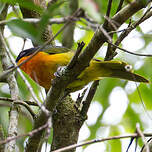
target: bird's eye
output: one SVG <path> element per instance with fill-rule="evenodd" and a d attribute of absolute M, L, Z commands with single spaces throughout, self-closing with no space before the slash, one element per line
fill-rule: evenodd
<path fill-rule="evenodd" d="M 126 71 L 130 72 L 132 70 L 132 66 L 130 65 L 126 65 L 125 67 Z"/>

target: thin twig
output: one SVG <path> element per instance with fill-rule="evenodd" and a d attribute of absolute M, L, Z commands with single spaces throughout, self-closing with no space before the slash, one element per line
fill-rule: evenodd
<path fill-rule="evenodd" d="M 105 21 L 103 25 L 103 28 L 107 26 L 110 27 L 110 25 L 112 29 L 113 28 L 115 30 L 117 30 L 117 26 L 115 26 L 119 23 L 115 22 L 117 23 L 112 23 L 114 22 L 110 19 L 109 14 L 106 16 L 105 17 Z M 108 43 L 107 52 L 104 60 L 107 61 L 107 60 L 111 60 L 111 56 L 113 56 L 113 52 L 111 48 L 111 45 L 109 44 Z M 112 43 L 113 35 L 114 34 L 108 34 L 110 33 L 106 32 L 108 36 L 108 38 L 109 36 L 111 40 L 110 40 Z"/>
<path fill-rule="evenodd" d="M 139 56 L 152 57 L 152 54 L 145 54 L 135 53 L 122 48 L 116 45 L 111 43 L 112 42 L 107 42 L 109 43 L 116 48 L 124 52 L 134 55 Z"/>
<path fill-rule="evenodd" d="M 52 117 L 51 115 L 48 119 L 48 123 L 47 121 L 48 125 L 48 128 L 47 126 L 45 136 L 44 140 L 48 140 L 49 137 L 51 132 L 52 124 Z"/>
<path fill-rule="evenodd" d="M 33 118 L 34 120 L 36 116 L 35 114 L 28 104 L 24 102 L 18 101 L 14 101 L 14 104 L 18 104 L 24 106 L 29 112 Z"/>
<path fill-rule="evenodd" d="M 46 108 L 38 99 L 33 90 L 33 89 L 30 84 L 27 80 L 23 74 L 20 69 L 17 69 L 17 71 L 20 75 L 22 78 L 22 79 L 26 85 L 32 96 L 32 97 L 36 102 L 39 108 L 48 116 L 50 115 L 50 113 Z"/>
<path fill-rule="evenodd" d="M 29 111 L 33 118 L 35 118 L 35 114 L 31 108 L 30 107 L 28 103 L 30 103 L 30 102 L 29 100 L 27 104 L 26 102 L 20 100 L 16 101 L 14 101 L 14 100 L 10 98 L 0 97 L 0 100 L 4 100 L 10 102 L 14 104 L 18 104 L 23 106 Z M 9 104 L 4 103 L 6 104 L 3 103 L 0 103 L 0 106 L 7 106 L 11 107 L 11 105 Z M 35 103 L 34 104 L 35 106 Z"/>
<path fill-rule="evenodd" d="M 111 37 L 105 29 L 101 26 L 99 28 L 101 32 L 102 30 L 102 32 L 106 38 L 108 40 L 106 41 L 110 41 L 112 44 L 112 38 Z"/>
<path fill-rule="evenodd" d="M 152 8 L 151 6 L 144 14 L 137 22 L 135 22 L 134 26 L 136 27 L 144 21 L 145 21 L 145 17 L 147 19 L 146 17 Z"/>
<path fill-rule="evenodd" d="M 11 104 L 4 103 L 0 103 L 0 107 L 11 107 Z"/>
<path fill-rule="evenodd" d="M 127 148 L 126 152 L 128 152 L 130 147 L 131 147 L 131 145 L 133 142 L 135 138 L 136 137 L 131 137 L 130 142 Z"/>
<path fill-rule="evenodd" d="M 108 5 L 106 13 L 106 16 L 109 18 L 111 10 L 112 4 L 112 0 L 108 0 Z M 103 27 L 108 26 L 108 21 L 107 18 L 104 22 Z"/>
<path fill-rule="evenodd" d="M 151 17 L 152 15 L 152 11 L 150 11 L 151 9 L 150 7 L 144 14 L 141 18 L 132 25 L 131 25 L 127 28 L 123 30 L 123 31 L 120 35 L 116 42 L 115 41 L 115 45 L 117 45 L 117 46 L 123 41 L 126 36 L 128 36 L 129 33 L 136 28 L 136 27 L 147 19 Z M 113 49 L 113 53 L 116 49 L 116 47 L 113 47 L 112 51 Z"/>
<path fill-rule="evenodd" d="M 61 24 L 65 23 L 69 21 L 69 17 L 71 16 L 65 16 L 67 17 L 59 18 L 55 18 L 49 19 L 49 23 L 47 23 L 51 25 L 54 24 Z M 26 18 L 21 20 L 27 22 L 31 23 L 35 23 L 35 24 L 40 22 L 40 19 L 38 18 Z M 17 19 L 10 19 L 8 20 L 4 20 L 0 21 L 0 26 L 5 25 L 8 23 L 12 21 L 19 20 Z M 70 20 L 74 21 L 78 21 L 81 19 L 79 17 L 75 17 Z"/>
<path fill-rule="evenodd" d="M 120 0 L 116 13 L 120 11 L 122 7 L 124 0 Z"/>
<path fill-rule="evenodd" d="M 139 134 L 135 133 L 133 134 L 121 136 L 114 136 L 100 139 L 96 139 L 87 141 L 81 143 L 75 144 L 61 148 L 57 150 L 51 152 L 61 152 L 66 151 L 72 149 L 73 149 L 87 145 L 96 143 L 101 142 L 107 141 L 110 140 L 121 139 L 130 138 L 135 137 L 133 138 L 140 137 Z M 152 135 L 152 134 L 144 134 L 145 137 L 151 137 Z"/>
<path fill-rule="evenodd" d="M 29 107 L 29 105 L 24 102 L 16 101 L 13 102 L 15 106 L 15 104 L 18 105 L 18 104 L 24 106 L 29 112 L 33 118 L 33 120 L 36 116 L 32 109 Z M 0 107 L 3 107 L 1 106 L 6 107 L 11 107 L 11 104 L 4 103 L 0 103 Z"/>
<path fill-rule="evenodd" d="M 110 15 L 110 13 L 112 5 L 112 0 L 108 0 L 108 5 L 106 15 L 108 18 Z"/>
<path fill-rule="evenodd" d="M 23 137 L 28 136 L 32 136 L 36 133 L 48 127 L 48 123 L 45 124 L 38 128 L 33 130 L 30 132 L 26 134 L 22 134 L 14 137 L 9 137 L 5 140 L 1 140 L 0 143 L 0 145 L 5 144 L 9 142 L 17 139 Z"/>
<path fill-rule="evenodd" d="M 119 23 L 115 22 L 108 17 L 109 16 L 104 16 L 105 19 L 114 30 L 117 30 L 117 26 L 119 26 Z M 109 33 L 108 32 L 108 34 L 109 34 Z"/>
<path fill-rule="evenodd" d="M 152 137 L 150 137 L 147 142 L 149 143 L 150 149 L 151 150 L 152 138 Z M 146 148 L 144 144 L 140 152 L 145 152 Z"/>
<path fill-rule="evenodd" d="M 149 8 L 144 14 L 141 18 L 132 25 L 129 25 L 128 28 L 127 28 L 124 30 L 123 31 L 115 43 L 115 45 L 116 45 L 118 46 L 127 35 L 141 23 L 151 16 L 152 14 L 152 13 L 150 13 L 151 8 Z M 111 44 L 108 44 L 108 50 L 106 55 L 105 60 L 110 60 L 114 58 L 114 56 L 118 55 L 117 54 L 115 51 L 116 49 L 117 48 L 113 46 L 112 48 Z M 113 31 L 108 33 L 112 36 L 112 34 L 115 32 Z M 112 20 L 111 23 L 113 23 Z M 118 26 L 117 23 L 116 25 Z"/>
<path fill-rule="evenodd" d="M 138 124 L 136 124 L 136 127 L 137 135 L 138 133 L 141 138 L 145 146 L 146 150 L 146 152 L 150 152 L 149 145 L 145 138 L 144 134 L 143 133 L 140 129 L 140 125 Z"/>
<path fill-rule="evenodd" d="M 1 100 L 4 101 L 13 102 L 13 99 L 5 97 L 0 97 L 0 102 Z M 22 101 L 29 105 L 34 106 L 38 106 L 37 103 L 30 101 Z"/>
<path fill-rule="evenodd" d="M 25 37 L 23 40 L 23 44 L 21 49 L 23 52 L 25 45 L 26 41 Z"/>
<path fill-rule="evenodd" d="M 85 117 L 87 114 L 89 108 L 92 100 L 94 96 L 97 89 L 97 87 L 99 84 L 99 80 L 96 81 L 95 80 L 91 86 L 91 88 L 90 88 L 87 96 L 85 101 L 83 102 L 83 106 L 81 111 L 81 115 L 85 118 Z"/>
<path fill-rule="evenodd" d="M 68 68 L 70 71 L 71 67 L 72 69 L 73 67 L 77 61 L 78 58 L 85 44 L 83 41 L 80 43 L 78 43 L 78 47 L 76 52 L 75 53 L 75 54 L 67 66 L 67 70 Z"/>

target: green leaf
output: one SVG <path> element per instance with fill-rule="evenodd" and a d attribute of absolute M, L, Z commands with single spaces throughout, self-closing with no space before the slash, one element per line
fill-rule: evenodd
<path fill-rule="evenodd" d="M 28 38 L 30 39 L 35 43 L 41 44 L 42 43 L 40 37 L 38 35 L 39 32 L 37 28 L 35 28 L 33 24 L 20 20 L 22 19 L 17 19 L 15 20 L 9 21 L 7 24 L 9 28 L 12 32 L 12 33 L 16 35 L 24 38 Z"/>
<path fill-rule="evenodd" d="M 9 123 L 9 119 L 8 115 L 10 108 L 6 107 L 0 107 L 0 124 L 2 125 L 4 132 L 5 136 L 7 133 L 7 131 Z M 0 102 L 3 103 L 1 100 Z"/>
<path fill-rule="evenodd" d="M 4 3 L 0 1 L 0 15 L 3 10 L 5 6 L 5 3 Z"/>
<path fill-rule="evenodd" d="M 17 74 L 17 81 L 20 92 L 20 95 L 23 100 L 27 100 L 31 98 L 31 96 L 30 92 L 25 83 L 19 74 Z M 40 93 L 39 95 L 40 89 L 40 88 L 38 84 L 34 81 L 24 72 L 23 71 L 24 76 L 30 84 L 32 87 L 33 91 L 39 100 L 40 101 L 42 101 L 43 102 L 41 98 L 40 97 Z"/>
<path fill-rule="evenodd" d="M 52 27 L 52 30 L 54 35 L 62 28 L 63 24 L 54 24 L 50 27 Z M 62 42 L 62 31 L 55 39 L 59 41 L 61 44 Z"/>
<path fill-rule="evenodd" d="M 18 121 L 18 133 L 21 134 L 25 134 L 32 130 L 32 124 L 33 126 L 32 121 L 32 120 L 30 115 L 28 111 L 29 110 L 27 110 L 22 107 L 22 110 L 20 109 Z M 25 147 L 24 148 L 25 144 L 24 146 L 25 141 L 27 138 L 27 136 L 20 138 L 17 140 L 17 144 L 20 150 L 20 151 L 24 151 Z"/>
<path fill-rule="evenodd" d="M 20 4 L 18 5 L 20 6 L 27 9 L 31 10 L 35 10 L 37 12 L 41 14 L 43 11 L 43 9 L 39 6 L 34 4 L 34 2 L 30 0 L 1 0 L 1 2 L 8 3 L 12 5 Z"/>
<path fill-rule="evenodd" d="M 12 19 L 17 18 L 22 18 L 23 17 L 22 14 L 21 10 L 17 7 L 16 9 L 15 7 L 16 11 L 17 12 L 13 11 L 8 12 L 6 20 L 7 19 L 8 20 L 14 18 Z"/>
<path fill-rule="evenodd" d="M 44 31 L 44 30 L 48 23 L 50 18 L 54 16 L 56 14 L 56 10 L 60 9 L 58 8 L 63 4 L 63 0 L 62 2 L 58 2 L 54 4 L 50 5 L 50 7 L 44 12 L 38 25 L 39 33 L 39 38 L 40 36 Z"/>

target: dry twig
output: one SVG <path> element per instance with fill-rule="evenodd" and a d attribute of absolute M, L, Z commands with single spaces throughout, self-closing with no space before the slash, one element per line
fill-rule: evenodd
<path fill-rule="evenodd" d="M 61 152 L 76 148 L 81 147 L 85 145 L 94 144 L 95 143 L 107 141 L 109 140 L 122 139 L 134 137 L 135 138 L 140 137 L 138 133 L 135 133 L 133 134 L 121 136 L 115 136 L 99 139 L 91 140 L 76 144 L 71 145 L 66 147 L 61 148 L 57 150 L 51 152 Z M 152 135 L 152 134 L 144 134 L 145 137 L 151 137 Z"/>

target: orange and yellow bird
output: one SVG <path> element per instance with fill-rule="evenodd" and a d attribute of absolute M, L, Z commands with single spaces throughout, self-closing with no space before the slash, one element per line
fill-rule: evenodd
<path fill-rule="evenodd" d="M 34 56 L 28 61 L 21 66 L 20 68 L 26 73 L 36 82 L 47 90 L 51 87 L 51 80 L 55 78 L 54 74 L 57 70 L 58 67 L 62 66 L 66 66 L 74 55 L 74 51 L 71 50 L 67 48 L 58 46 L 46 46 L 45 48 L 41 50 Z M 90 82 L 95 80 L 99 80 L 103 78 L 104 77 L 108 77 L 124 79 L 133 81 L 140 82 L 148 83 L 148 80 L 141 76 L 136 74 L 131 71 L 129 71 L 125 68 L 129 65 L 124 62 L 118 61 L 104 61 L 93 59 L 92 59 L 89 66 L 70 84 L 69 84 L 67 88 L 71 90 L 71 92 L 73 92 L 81 89 Z M 17 64 L 21 63 L 34 53 L 39 47 L 34 47 L 36 48 L 33 48 L 21 51 L 20 53 L 16 59 Z"/>

